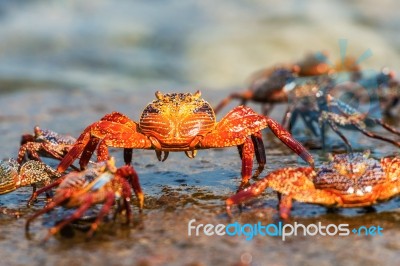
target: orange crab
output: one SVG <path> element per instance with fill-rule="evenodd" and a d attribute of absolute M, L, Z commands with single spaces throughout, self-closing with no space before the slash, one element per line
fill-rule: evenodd
<path fill-rule="evenodd" d="M 257 176 L 263 169 L 266 159 L 261 134 L 262 129 L 269 127 L 278 138 L 307 162 L 313 165 L 313 158 L 303 146 L 298 142 L 278 123 L 272 119 L 258 114 L 248 107 L 239 106 L 230 111 L 220 122 L 216 122 L 215 114 L 209 103 L 201 98 L 201 94 L 199 90 L 195 93 L 177 93 L 163 94 L 159 92 L 154 93 L 157 99 L 147 105 L 142 113 L 139 123 L 133 121 L 123 114 L 116 112 L 106 115 L 98 121 L 92 124 L 86 128 L 60 163 L 57 171 L 63 172 L 80 156 L 80 165 L 83 170 L 97 147 L 97 161 L 104 161 L 109 157 L 107 146 L 124 148 L 124 158 L 126 165 L 131 163 L 133 149 L 148 149 L 155 150 L 157 156 L 160 161 L 166 160 L 169 152 L 175 152 L 184 151 L 189 158 L 194 158 L 198 149 L 221 148 L 232 146 L 237 146 L 242 160 L 242 187 L 246 185 L 252 174 L 253 159 L 255 154 L 259 167 L 253 176 Z"/>
<path fill-rule="evenodd" d="M 317 204 L 332 207 L 367 207 L 379 202 L 387 200 L 400 194 L 400 157 L 387 157 L 383 158 L 379 161 L 369 157 L 369 152 L 363 153 L 354 153 L 335 155 L 330 162 L 320 167 L 317 171 L 310 167 L 292 168 L 285 168 L 277 170 L 269 174 L 261 180 L 236 194 L 226 200 L 228 215 L 232 205 L 241 203 L 251 198 L 261 194 L 265 189 L 269 187 L 281 194 L 279 206 L 280 216 L 285 219 L 289 217 L 293 199 L 301 202 Z"/>

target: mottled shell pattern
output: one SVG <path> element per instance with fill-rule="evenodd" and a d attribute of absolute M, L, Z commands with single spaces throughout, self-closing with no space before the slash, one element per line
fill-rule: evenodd
<path fill-rule="evenodd" d="M 18 171 L 19 165 L 16 160 L 12 159 L 8 159 L 10 160 L 1 160 L 0 163 L 0 194 L 4 194 L 9 192 L 15 190 L 16 186 L 15 185 L 16 181 L 18 178 Z"/>
<path fill-rule="evenodd" d="M 62 174 L 57 172 L 49 166 L 42 162 L 34 160 L 30 160 L 25 163 L 21 165 L 19 172 L 19 178 L 16 184 L 19 187 L 34 184 L 42 184 L 42 185 L 50 183 L 51 180 L 57 177 L 61 177 Z"/>
<path fill-rule="evenodd" d="M 318 172 L 314 180 L 315 187 L 318 189 L 333 189 L 343 194 L 354 194 L 361 196 L 372 191 L 374 186 L 386 182 L 386 175 L 379 161 L 372 158 L 368 158 L 369 152 L 365 153 L 359 153 L 339 154 L 334 156 L 331 162 L 321 167 Z"/>
<path fill-rule="evenodd" d="M 56 145 L 61 144 L 66 144 L 71 145 L 75 143 L 76 139 L 71 136 L 67 136 L 61 135 L 54 131 L 45 129 L 40 129 L 37 125 L 34 129 L 34 133 L 35 141 L 38 142 L 49 142 Z"/>

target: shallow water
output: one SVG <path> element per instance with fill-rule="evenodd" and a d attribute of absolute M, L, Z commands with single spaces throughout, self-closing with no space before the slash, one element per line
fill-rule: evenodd
<path fill-rule="evenodd" d="M 385 65 L 399 70 L 399 19 L 396 15 L 395 1 L 386 1 L 377 8 L 375 2 L 366 3 L 360 1 L 329 3 L 317 1 L 291 1 L 279 6 L 277 1 L 200 1 L 174 1 L 133 4 L 128 1 L 115 5 L 108 1 L 95 1 L 56 3 L 11 1 L 0 5 L 0 139 L 1 147 L 0 158 L 16 157 L 21 134 L 32 132 L 34 125 L 77 136 L 88 125 L 108 112 L 117 110 L 137 121 L 146 103 L 154 100 L 154 90 L 192 92 L 201 88 L 203 97 L 214 106 L 229 93 L 244 88 L 249 73 L 274 63 L 297 60 L 309 51 L 328 50 L 334 60 L 340 57 L 339 39 L 348 39 L 347 53 L 360 56 L 369 48 L 373 56 L 362 60 L 363 67 L 378 70 Z M 24 231 L 25 217 L 44 206 L 43 197 L 31 208 L 24 207 L 32 189 L 24 188 L 0 197 L 0 206 L 20 210 L 22 217 L 18 219 L 0 213 L 0 256 L 2 265 L 88 265 L 326 265 L 394 265 L 400 260 L 400 225 L 399 198 L 377 205 L 373 213 L 359 208 L 328 212 L 324 207 L 295 203 L 290 223 L 314 224 L 320 222 L 325 225 L 346 223 L 351 228 L 362 226 L 380 226 L 384 228 L 383 236 L 296 236 L 283 241 L 278 237 L 256 237 L 248 242 L 245 237 L 215 236 L 187 236 L 188 222 L 193 218 L 198 223 L 226 224 L 237 221 L 244 223 L 278 223 L 276 194 L 270 191 L 244 205 L 241 213 L 235 207 L 233 220 L 226 215 L 224 200 L 235 192 L 240 181 L 240 161 L 235 147 L 230 149 L 200 151 L 195 159 L 190 160 L 182 153 L 172 153 L 164 163 L 158 162 L 153 151 L 134 151 L 134 166 L 138 172 L 146 196 L 144 212 L 139 216 L 137 207 L 133 205 L 135 218 L 131 226 L 126 226 L 123 219 L 105 223 L 89 242 L 82 231 L 70 228 L 45 243 L 41 241 L 54 221 L 65 213 L 61 210 L 38 218 L 31 226 L 31 239 L 26 238 Z M 266 131 L 267 172 L 280 167 L 304 165 L 301 161 Z M 380 157 L 397 153 L 399 149 L 378 141 L 372 141 L 357 133 L 346 131 L 358 150 L 371 149 L 373 157 Z M 328 159 L 325 151 L 312 150 L 318 164 Z M 279 106 L 270 116 L 280 120 L 285 106 Z M 123 164 L 121 151 L 116 149 L 111 152 L 119 165 Z M 308 135 L 300 125 L 294 133 L 300 138 Z M 337 141 L 337 137 L 330 133 L 331 142 Z M 46 160 L 55 167 L 57 162 Z M 258 112 L 261 107 L 252 104 Z"/>

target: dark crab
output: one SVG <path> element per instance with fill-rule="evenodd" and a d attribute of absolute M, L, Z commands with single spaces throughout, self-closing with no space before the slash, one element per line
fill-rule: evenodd
<path fill-rule="evenodd" d="M 42 129 L 35 125 L 34 130 L 34 134 L 26 134 L 22 135 L 21 140 L 21 145 L 18 154 L 18 163 L 22 163 L 27 159 L 31 159 L 41 161 L 40 157 L 46 157 L 61 160 L 64 156 L 69 150 L 76 139 L 70 136 L 61 135 L 51 130 L 46 129 Z"/>
<path fill-rule="evenodd" d="M 329 207 L 341 207 L 345 208 L 354 207 L 362 207 L 371 206 L 379 202 L 388 200 L 400 194 L 400 157 L 387 157 L 383 158 L 379 161 L 369 157 L 369 152 L 364 153 L 354 153 L 335 155 L 330 163 L 322 165 L 318 170 L 310 167 L 290 168 L 283 168 L 275 171 L 269 174 L 259 181 L 226 200 L 228 214 L 230 214 L 231 205 L 239 204 L 249 199 L 259 195 L 268 187 L 282 194 L 281 195 L 279 206 L 280 216 L 285 219 L 289 217 L 292 204 L 292 200 L 308 203 L 317 204 Z"/>
<path fill-rule="evenodd" d="M 360 132 L 368 137 L 381 140 L 392 144 L 400 148 L 400 141 L 371 131 L 371 127 L 380 126 L 389 133 L 400 136 L 400 131 L 386 123 L 380 118 L 373 117 L 368 113 L 362 113 L 355 108 L 336 98 L 329 94 L 334 86 L 334 80 L 328 78 L 321 82 L 308 82 L 300 86 L 291 93 L 295 93 L 292 104 L 288 107 L 282 124 L 291 132 L 298 118 L 302 118 L 305 125 L 315 136 L 321 136 L 322 147 L 325 147 L 325 135 L 326 127 L 329 126 L 344 142 L 351 151 L 351 143 L 341 131 L 340 128 L 356 130 Z M 312 94 L 301 93 L 304 91 L 312 91 Z"/>
<path fill-rule="evenodd" d="M 104 203 L 98 214 L 96 219 L 91 225 L 88 236 L 92 235 L 102 220 L 110 211 L 113 205 L 117 202 L 122 208 L 117 208 L 116 212 L 121 212 L 125 209 L 126 218 L 128 224 L 131 218 L 131 211 L 130 204 L 132 193 L 132 188 L 138 200 L 140 209 L 142 209 L 144 201 L 144 197 L 139 182 L 138 177 L 132 166 L 123 166 L 119 168 L 116 167 L 114 158 L 110 158 L 109 160 L 95 164 L 81 172 L 75 171 L 69 173 L 59 179 L 54 183 L 58 186 L 52 200 L 48 205 L 27 219 L 26 226 L 26 232 L 28 233 L 31 222 L 39 216 L 50 211 L 59 206 L 70 208 L 76 208 L 72 215 L 63 219 L 50 229 L 46 239 L 55 234 L 65 226 L 83 216 L 87 210 L 96 204 Z M 52 184 L 43 189 L 47 190 L 56 186 Z"/>
<path fill-rule="evenodd" d="M 88 126 L 79 137 L 76 142 L 58 166 L 58 171 L 62 172 L 68 167 L 80 156 L 80 165 L 83 170 L 97 147 L 97 161 L 108 160 L 108 146 L 124 148 L 124 157 L 126 165 L 131 163 L 133 149 L 146 149 L 155 150 L 157 156 L 160 161 L 167 159 L 169 152 L 184 152 L 190 158 L 194 158 L 199 149 L 221 148 L 233 146 L 238 147 L 242 161 L 242 187 L 246 185 L 252 174 L 253 159 L 255 154 L 259 167 L 254 176 L 256 176 L 263 170 L 265 162 L 265 152 L 261 134 L 262 129 L 269 127 L 278 138 L 307 162 L 313 165 L 313 159 L 306 149 L 273 119 L 258 114 L 248 107 L 238 106 L 228 113 L 220 122 L 216 122 L 215 114 L 208 102 L 201 98 L 201 94 L 198 90 L 195 94 L 185 93 L 177 93 L 163 94 L 159 91 L 155 94 L 157 99 L 146 106 L 141 116 L 139 124 L 133 121 L 123 114 L 116 112 L 106 115 L 98 121 Z"/>
<path fill-rule="evenodd" d="M 233 93 L 221 101 L 215 108 L 215 112 L 218 113 L 233 99 L 240 99 L 243 106 L 249 101 L 262 104 L 263 114 L 267 115 L 272 109 L 275 103 L 287 103 L 289 98 L 289 93 L 300 80 L 312 80 L 316 77 L 334 73 L 346 71 L 351 73 L 355 76 L 359 76 L 360 69 L 355 60 L 351 57 L 346 57 L 334 66 L 330 66 L 326 53 L 317 52 L 317 53 L 307 55 L 303 60 L 292 64 L 282 64 L 258 71 L 252 75 L 249 87 L 243 92 Z"/>
<path fill-rule="evenodd" d="M 279 205 L 280 216 L 285 219 L 289 217 L 293 199 L 301 202 L 317 204 L 329 207 L 343 207 L 343 208 L 371 206 L 379 202 L 388 200 L 400 194 L 400 157 L 387 157 L 383 158 L 379 161 L 369 157 L 369 152 L 364 153 L 352 153 L 335 155 L 330 163 L 323 165 L 318 169 L 307 167 L 292 168 L 292 167 L 279 169 L 269 174 L 259 181 L 226 200 L 228 214 L 232 205 L 238 204 L 261 194 L 265 189 L 269 187 L 281 194 Z"/>
<path fill-rule="evenodd" d="M 53 169 L 49 166 L 42 162 L 34 160 L 30 160 L 20 165 L 17 161 L 13 159 L 6 160 L 0 161 L 0 195 L 11 192 L 21 187 L 29 186 L 33 186 L 33 193 L 28 201 L 28 205 L 31 204 L 33 199 L 36 198 L 37 190 L 36 192 L 37 187 L 43 187 L 48 185 L 54 180 L 60 177 L 62 175 Z M 47 194 L 48 199 L 51 195 Z"/>

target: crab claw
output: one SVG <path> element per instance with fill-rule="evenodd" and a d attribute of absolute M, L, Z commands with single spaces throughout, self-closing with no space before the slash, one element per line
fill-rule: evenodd
<path fill-rule="evenodd" d="M 162 156 L 163 151 L 157 150 L 155 150 L 157 158 L 159 159 L 157 160 L 164 162 L 168 157 L 169 153 L 168 151 L 164 151 L 164 156 Z"/>
<path fill-rule="evenodd" d="M 185 151 L 185 155 L 186 154 L 188 158 L 192 159 L 195 158 L 196 154 L 197 154 L 197 150 L 192 150 L 188 151 Z"/>
<path fill-rule="evenodd" d="M 307 150 L 301 143 L 294 139 L 292 135 L 276 121 L 271 118 L 267 117 L 266 116 L 268 126 L 275 135 L 287 146 L 297 154 L 306 162 L 311 166 L 314 167 L 314 160 L 312 156 Z"/>

